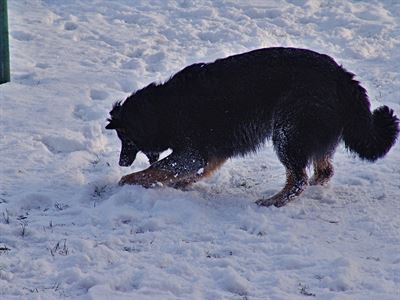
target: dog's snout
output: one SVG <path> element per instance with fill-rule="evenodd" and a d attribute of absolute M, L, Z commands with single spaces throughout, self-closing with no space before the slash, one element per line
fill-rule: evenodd
<path fill-rule="evenodd" d="M 119 165 L 123 167 L 127 167 L 131 165 L 134 161 L 138 152 L 138 150 L 131 147 L 127 147 L 124 145 L 122 145 L 121 153 L 120 154 Z"/>

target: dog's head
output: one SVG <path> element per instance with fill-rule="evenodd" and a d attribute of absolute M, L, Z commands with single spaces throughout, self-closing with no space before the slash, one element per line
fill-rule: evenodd
<path fill-rule="evenodd" d="M 111 130 L 113 129 L 116 130 L 118 136 L 121 141 L 121 150 L 120 154 L 119 165 L 127 167 L 131 165 L 134 161 L 139 150 L 134 141 L 130 137 L 129 133 L 123 121 L 122 116 L 122 107 L 121 102 L 114 103 L 114 105 L 110 113 L 110 118 L 108 119 L 109 123 L 105 128 Z"/>
<path fill-rule="evenodd" d="M 137 153 L 141 150 L 148 157 L 150 164 L 156 162 L 159 158 L 159 151 L 143 151 L 143 146 L 144 134 L 142 133 L 143 129 L 140 125 L 140 120 L 136 120 L 136 123 L 134 118 L 125 119 L 123 112 L 123 108 L 120 102 L 116 102 L 110 112 L 109 124 L 104 128 L 111 130 L 113 129 L 116 130 L 118 136 L 121 141 L 121 150 L 120 154 L 119 165 L 127 167 L 131 165 L 135 160 Z"/>

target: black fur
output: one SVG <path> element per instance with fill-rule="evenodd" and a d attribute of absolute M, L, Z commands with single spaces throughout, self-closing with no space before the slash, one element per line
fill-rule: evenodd
<path fill-rule="evenodd" d="M 399 131 L 398 120 L 391 109 L 383 106 L 371 113 L 366 91 L 353 79 L 354 75 L 348 72 L 329 57 L 309 50 L 289 48 L 266 48 L 217 60 L 212 63 L 198 63 L 187 67 L 177 73 L 164 83 L 157 84 L 153 83 L 129 96 L 123 103 L 117 103 L 112 110 L 108 129 L 116 129 L 122 141 L 122 165 L 131 165 L 139 149 L 156 160 L 161 151 L 170 148 L 176 153 L 186 153 L 195 152 L 207 162 L 213 159 L 223 159 L 256 151 L 270 136 L 280 160 L 295 178 L 314 159 L 331 155 L 342 138 L 347 148 L 365 159 L 372 161 L 384 156 L 394 144 Z"/>

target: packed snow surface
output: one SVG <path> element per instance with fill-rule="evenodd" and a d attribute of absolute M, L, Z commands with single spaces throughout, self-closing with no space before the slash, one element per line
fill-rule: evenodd
<path fill-rule="evenodd" d="M 124 99 L 133 91 L 153 81 L 162 81 L 190 63 L 203 62 L 262 47 L 285 46 L 308 48 L 330 55 L 352 72 L 368 90 L 373 108 L 383 104 L 389 105 L 400 116 L 400 0 L 343 1 L 297 0 L 132 1 L 128 0 L 8 0 L 9 11 L 12 82 L 0 86 L 1 125 L 0 190 L 0 299 L 7 299 L 252 299 L 400 299 L 400 147 L 398 143 L 385 158 L 373 164 L 360 161 L 340 146 L 335 156 L 336 173 L 328 187 L 311 187 L 297 200 L 282 208 L 258 208 L 253 202 L 276 193 L 284 183 L 284 170 L 268 142 L 259 153 L 228 161 L 215 175 L 185 191 L 166 188 L 146 189 L 136 186 L 118 186 L 117 182 L 122 175 L 148 166 L 147 158 L 142 154 L 129 169 L 118 167 L 119 143 L 116 134 L 105 130 L 106 119 L 113 102 Z"/>

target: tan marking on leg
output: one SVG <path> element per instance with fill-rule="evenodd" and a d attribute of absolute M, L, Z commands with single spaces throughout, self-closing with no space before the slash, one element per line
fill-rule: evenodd
<path fill-rule="evenodd" d="M 174 180 L 176 175 L 171 172 L 150 167 L 148 169 L 138 172 L 123 176 L 119 182 L 119 185 L 130 184 L 137 185 L 141 185 L 145 187 L 150 187 L 158 182 L 163 183 Z"/>
<path fill-rule="evenodd" d="M 225 163 L 227 159 L 225 158 L 213 158 L 208 161 L 206 167 L 205 167 L 203 172 L 201 175 L 201 177 L 207 177 L 211 175 L 213 173 Z"/>
<path fill-rule="evenodd" d="M 172 172 L 151 167 L 145 170 L 127 175 L 123 176 L 119 182 L 119 185 L 131 184 L 134 185 L 141 185 L 148 188 L 152 186 L 157 183 L 176 188 L 184 188 L 189 185 L 205 177 L 210 175 L 224 163 L 227 159 L 211 159 L 204 168 L 203 173 L 198 173 L 195 170 L 191 173 L 183 175 L 175 174 Z"/>
<path fill-rule="evenodd" d="M 280 207 L 285 205 L 303 192 L 304 189 L 307 184 L 307 175 L 304 169 L 300 175 L 295 176 L 292 171 L 287 169 L 286 172 L 286 183 L 283 189 L 275 195 L 270 198 L 266 199 L 260 199 L 255 203 L 262 206 L 269 206 L 273 205 L 277 207 Z"/>
<path fill-rule="evenodd" d="M 331 162 L 331 158 L 330 156 L 326 156 L 321 159 L 315 160 L 313 160 L 314 174 L 310 180 L 310 185 L 322 185 L 326 184 L 333 175 L 334 174 L 334 170 L 333 166 Z"/>

